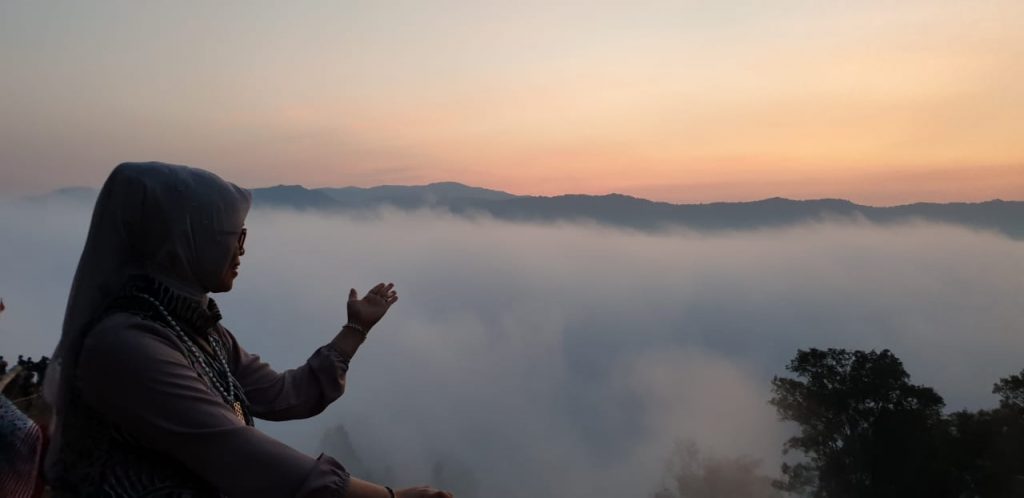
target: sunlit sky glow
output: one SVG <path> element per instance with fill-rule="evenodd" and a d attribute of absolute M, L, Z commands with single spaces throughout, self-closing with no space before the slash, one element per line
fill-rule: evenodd
<path fill-rule="evenodd" d="M 99 185 L 114 164 L 128 160 L 160 160 L 206 167 L 249 188 L 284 183 L 311 186 L 414 184 L 451 180 L 523 194 L 622 193 L 675 202 L 756 199 L 775 196 L 799 198 L 840 197 L 871 204 L 1024 197 L 1024 1 L 708 2 L 596 2 L 484 1 L 252 2 L 5 2 L 0 5 L 0 193 L 33 193 L 70 185 Z"/>

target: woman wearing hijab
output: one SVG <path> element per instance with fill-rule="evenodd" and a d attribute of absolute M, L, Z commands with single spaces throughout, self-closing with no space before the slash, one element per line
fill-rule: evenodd
<path fill-rule="evenodd" d="M 351 477 L 341 463 L 324 454 L 314 459 L 262 433 L 253 427 L 253 418 L 278 421 L 315 416 L 343 393 L 349 363 L 368 333 L 398 298 L 392 284 L 377 284 L 362 299 L 351 289 L 347 305 L 348 322 L 332 341 L 316 350 L 303 366 L 280 373 L 243 348 L 220 322 L 221 314 L 210 293 L 230 291 L 245 249 L 245 218 L 251 204 L 251 193 L 209 172 L 195 168 L 158 163 L 124 163 L 115 168 L 99 193 L 87 239 L 70 292 L 60 341 L 47 374 L 45 393 L 56 411 L 44 470 L 56 496 L 120 498 L 290 497 L 403 498 L 452 497 L 450 493 L 423 487 L 396 490 Z"/>

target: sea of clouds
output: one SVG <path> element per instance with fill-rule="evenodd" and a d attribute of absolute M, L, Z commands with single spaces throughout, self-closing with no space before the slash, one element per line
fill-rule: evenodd
<path fill-rule="evenodd" d="M 584 224 L 518 224 L 432 212 L 384 211 L 361 217 L 255 209 L 248 220 L 249 238 L 234 291 L 217 296 L 228 326 L 245 346 L 281 370 L 299 365 L 345 322 L 345 299 L 350 286 L 363 293 L 378 282 L 394 282 L 400 298 L 352 362 L 346 394 L 321 415 L 308 420 L 257 426 L 314 455 L 321 451 L 324 432 L 343 423 L 360 466 L 403 486 L 442 479 L 463 496 L 647 496 L 656 489 L 674 441 L 689 438 L 710 453 L 726 456 L 750 455 L 763 459 L 763 473 L 777 474 L 782 443 L 794 428 L 779 421 L 769 402 L 771 376 L 779 375 L 799 347 L 893 349 L 916 381 L 933 387 L 945 397 L 949 410 L 993 406 L 992 383 L 1024 368 L 1024 244 L 998 234 L 930 223 L 878 227 L 865 223 L 822 223 L 759 231 L 645 233 Z M 88 228 L 91 205 L 7 202 L 0 206 L 0 293 L 9 307 L 0 319 L 0 354 L 50 354 L 57 340 L 69 286 Z"/>

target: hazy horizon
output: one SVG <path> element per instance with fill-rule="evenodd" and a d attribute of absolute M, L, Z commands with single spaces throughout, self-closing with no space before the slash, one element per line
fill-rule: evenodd
<path fill-rule="evenodd" d="M 858 202 L 852 199 L 840 197 L 817 197 L 797 198 L 778 195 L 743 200 L 727 199 L 718 199 L 699 202 L 675 202 L 655 199 L 614 191 L 603 193 L 585 193 L 571 191 L 541 195 L 525 194 L 505 190 L 466 183 L 461 181 L 441 179 L 424 183 L 412 184 L 401 184 L 397 183 L 360 186 L 356 185 L 332 185 L 310 186 L 297 183 L 281 183 L 270 185 L 253 186 L 238 184 L 248 190 L 298 186 L 308 190 L 351 188 L 369 189 L 381 187 L 424 187 L 437 184 L 456 184 L 468 187 L 485 189 L 520 196 L 552 197 L 578 195 L 598 196 L 611 195 L 623 195 L 640 199 L 677 205 L 727 203 L 746 203 L 780 198 L 790 200 L 801 201 L 842 200 L 869 207 L 893 207 L 914 204 L 934 204 L 982 203 L 994 201 L 1024 202 L 1024 192 L 1013 198 L 993 198 L 969 200 L 963 199 L 951 199 L 943 201 L 913 200 L 892 204 L 875 204 Z M 103 183 L 91 185 L 66 185 L 39 192 L 12 194 L 0 194 L 0 200 L 15 201 L 43 197 L 63 191 L 86 189 L 98 193 Z"/>

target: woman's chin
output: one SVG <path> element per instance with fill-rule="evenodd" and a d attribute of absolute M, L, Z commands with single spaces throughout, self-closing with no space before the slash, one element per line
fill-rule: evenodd
<path fill-rule="evenodd" d="M 233 288 L 234 276 L 230 276 L 224 279 L 220 284 L 210 290 L 211 293 L 221 293 L 230 291 Z M 233 275 L 237 275 L 236 271 Z"/>

